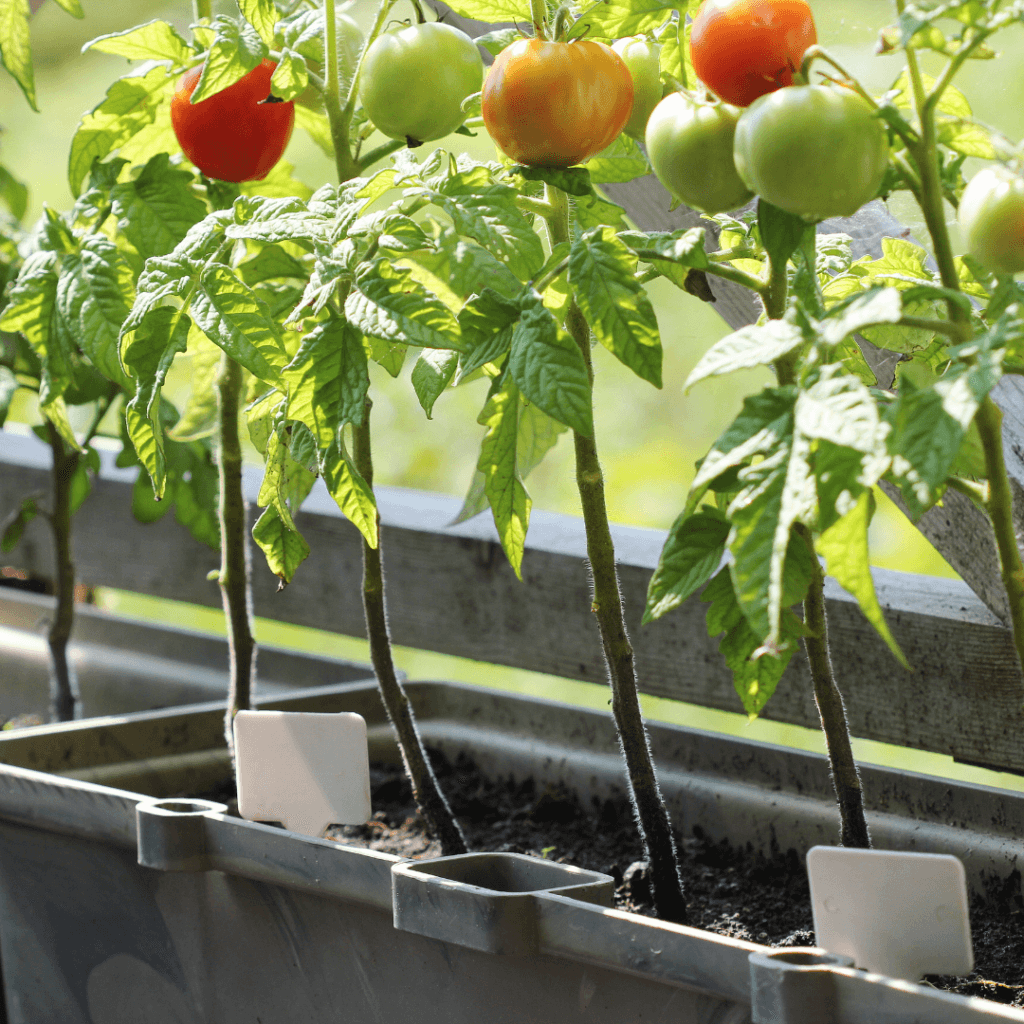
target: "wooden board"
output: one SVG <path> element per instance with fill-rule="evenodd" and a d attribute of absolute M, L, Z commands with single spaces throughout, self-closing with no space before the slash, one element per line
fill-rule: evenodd
<path fill-rule="evenodd" d="M 521 584 L 507 565 L 488 515 L 448 527 L 460 504 L 457 498 L 381 487 L 387 598 L 392 637 L 397 644 L 599 683 L 605 679 L 598 633 L 591 613 L 583 527 L 580 519 L 538 511 L 533 514 Z M 854 735 L 949 754 L 964 761 L 1024 772 L 1024 692 L 1008 632 L 962 582 L 875 570 L 876 585 L 891 626 L 916 671 L 905 674 L 847 596 L 831 583 L 827 592 L 833 652 Z M 169 517 L 147 527 L 136 523 L 130 512 L 131 471 L 117 470 L 106 455 L 103 473 L 75 520 L 75 552 L 82 581 L 215 607 L 220 606 L 219 588 L 204 577 L 218 559 Z M 636 647 L 641 687 L 645 692 L 725 710 L 742 711 L 727 668 L 704 627 L 705 607 L 696 596 L 660 623 L 639 627 L 647 585 L 666 535 L 660 531 L 618 526 L 613 528 L 628 624 Z M 365 636 L 360 598 L 360 538 L 318 483 L 297 520 L 313 553 L 283 593 L 257 552 L 254 562 L 254 593 L 257 615 L 355 636 Z M 0 517 L 14 507 L 26 491 L 44 488 L 50 453 L 37 439 L 0 432 Z M 764 717 L 816 728 L 818 723 L 803 657 L 795 658 Z M 30 526 L 30 543 L 6 558 L 39 575 L 50 573 L 49 539 L 38 520 Z M 250 501 L 258 491 L 260 471 L 250 468 L 245 475 Z"/>

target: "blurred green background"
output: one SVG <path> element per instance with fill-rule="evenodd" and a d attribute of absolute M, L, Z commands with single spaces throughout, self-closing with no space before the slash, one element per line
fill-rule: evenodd
<path fill-rule="evenodd" d="M 596 348 L 596 429 L 606 473 L 609 508 L 612 520 L 666 530 L 682 505 L 695 463 L 738 410 L 743 396 L 768 378 L 758 371 L 703 383 L 687 396 L 681 384 L 704 350 L 729 330 L 711 307 L 659 280 L 650 287 L 665 346 L 664 388 L 658 391 L 631 375 L 601 347 Z M 28 224 L 38 216 L 44 203 L 61 210 L 72 202 L 65 175 L 67 151 L 81 114 L 101 101 L 109 84 L 129 68 L 125 60 L 80 50 L 86 40 L 154 18 L 165 18 L 185 33 L 191 16 L 191 0 L 83 0 L 86 19 L 74 21 L 53 3 L 46 3 L 32 21 L 40 115 L 31 111 L 11 79 L 0 73 L 0 162 L 31 188 Z M 482 431 L 475 420 L 484 396 L 482 381 L 444 395 L 427 421 L 408 383 L 408 368 L 396 382 L 376 367 L 374 424 L 377 482 L 462 495 L 472 476 Z M 811 0 L 821 41 L 876 94 L 886 90 L 903 66 L 899 58 L 874 55 L 877 33 L 894 15 L 889 0 Z M 1024 131 L 1024 32 L 1014 28 L 998 38 L 999 58 L 970 63 L 958 82 L 971 99 L 976 115 L 1016 140 Z M 465 679 L 602 707 L 608 702 L 604 688 L 402 650 L 397 660 L 410 675 Z M 955 577 L 955 572 L 882 495 L 872 531 L 872 561 L 876 566 Z M 650 716 L 822 750 L 819 733 L 647 698 L 644 708 Z M 565 437 L 526 482 L 536 507 L 578 515 L 570 442 Z M 98 600 L 114 611 L 221 632 L 220 613 L 107 591 Z M 364 642 L 261 621 L 259 639 L 367 661 Z M 994 774 L 952 765 L 948 758 L 912 754 L 862 742 L 857 755 L 871 761 L 999 783 Z M 300 178 L 313 188 L 333 179 L 332 163 L 297 129 L 286 154 Z M 494 151 L 484 132 L 474 140 L 455 135 L 437 145 L 490 159 Z M 898 197 L 891 202 L 892 213 L 913 229 L 921 225 L 911 201 Z M 356 0 L 348 13 L 367 26 L 377 8 L 374 0 Z M 187 388 L 188 362 L 180 361 L 170 382 L 171 397 Z M 31 421 L 35 410 L 23 403 L 20 418 Z M 218 0 L 217 9 L 235 12 L 232 0 Z M 397 17 L 411 15 L 398 6 Z"/>

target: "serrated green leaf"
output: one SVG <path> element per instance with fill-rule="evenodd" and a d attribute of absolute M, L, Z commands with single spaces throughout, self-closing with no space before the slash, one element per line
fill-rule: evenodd
<path fill-rule="evenodd" d="M 454 12 L 468 19 L 490 23 L 497 22 L 529 22 L 531 18 L 530 0 L 455 0 L 449 6 Z"/>
<path fill-rule="evenodd" d="M 258 65 L 268 56 L 268 48 L 253 27 L 245 23 L 241 24 L 225 16 L 218 16 L 212 21 L 218 35 L 209 49 L 202 73 L 189 102 L 195 104 L 214 95 L 233 84 Z"/>
<path fill-rule="evenodd" d="M 580 308 L 600 343 L 643 379 L 660 388 L 662 384 L 662 347 L 656 317 L 651 303 L 635 276 L 636 258 L 610 227 L 589 230 L 572 247 L 569 258 L 569 279 Z"/>
<path fill-rule="evenodd" d="M 734 686 L 746 712 L 752 718 L 758 715 L 772 695 L 795 650 L 795 645 L 788 645 L 775 656 L 752 657 L 762 646 L 762 639 L 758 637 L 743 614 L 734 592 L 729 568 L 724 566 L 705 588 L 701 599 L 710 605 L 706 617 L 709 637 L 724 632 L 719 648 L 734 677 Z"/>
<path fill-rule="evenodd" d="M 531 501 L 522 482 L 516 462 L 518 441 L 518 419 L 521 406 L 518 390 L 514 381 L 506 375 L 505 384 L 490 395 L 478 421 L 488 428 L 482 444 L 477 468 L 484 478 L 484 489 L 505 554 L 516 575 L 521 579 L 521 569 L 531 506 Z"/>
<path fill-rule="evenodd" d="M 618 230 L 625 230 L 627 226 L 625 209 L 595 191 L 594 195 L 576 198 L 571 200 L 574 222 L 581 231 L 595 227 L 608 226 Z"/>
<path fill-rule="evenodd" d="M 274 31 L 278 20 L 277 13 L 273 0 L 237 0 L 238 7 L 242 15 L 246 20 L 257 32 L 263 41 L 268 47 L 272 47 L 274 42 Z"/>
<path fill-rule="evenodd" d="M 613 143 L 590 160 L 584 165 L 593 184 L 627 182 L 650 173 L 651 169 L 643 150 L 627 134 L 621 133 Z"/>
<path fill-rule="evenodd" d="M 656 232 L 622 231 L 618 234 L 619 239 L 644 261 L 656 266 L 659 260 L 667 260 L 688 268 L 700 270 L 706 269 L 711 265 L 705 250 L 705 230 L 701 228 L 693 228 L 672 232 Z"/>
<path fill-rule="evenodd" d="M 144 259 L 169 253 L 184 239 L 189 230 L 206 216 L 206 205 L 193 190 L 193 175 L 170 164 L 167 153 L 159 153 L 150 159 L 138 175 L 128 181 L 115 184 L 110 191 L 111 204 L 126 237 Z"/>
<path fill-rule="evenodd" d="M 519 304 L 509 300 L 491 289 L 486 289 L 468 301 L 459 313 L 458 321 L 466 349 L 462 357 L 459 372 L 459 381 L 486 364 L 501 358 L 511 348 L 513 327 L 518 320 L 521 312 Z"/>
<path fill-rule="evenodd" d="M 875 629 L 904 668 L 911 672 L 910 665 L 892 634 L 879 604 L 870 569 L 868 543 L 868 529 L 874 510 L 874 498 L 871 490 L 865 490 L 850 511 L 822 533 L 816 546 L 819 553 L 826 561 L 829 574 L 849 593 L 856 599 L 865 617 Z"/>
<path fill-rule="evenodd" d="M 493 254 L 474 242 L 464 239 L 452 228 L 445 228 L 433 239 L 433 249 L 416 252 L 415 260 L 440 280 L 446 282 L 451 292 L 463 302 L 489 288 L 508 298 L 516 296 L 522 288 L 522 283 L 509 268 Z"/>
<path fill-rule="evenodd" d="M 308 273 L 302 263 L 283 249 L 280 245 L 272 244 L 263 247 L 257 255 L 241 264 L 235 269 L 244 282 L 251 287 L 269 279 L 298 279 L 303 280 L 308 277 Z"/>
<path fill-rule="evenodd" d="M 190 391 L 180 418 L 167 436 L 176 441 L 192 441 L 212 435 L 216 427 L 218 400 L 215 384 L 223 355 L 221 349 L 208 339 L 194 324 L 189 336 L 187 353 L 190 358 L 189 369 Z"/>
<path fill-rule="evenodd" d="M 586 8 L 586 15 L 576 23 L 577 34 L 587 28 L 587 38 L 606 40 L 614 40 L 627 36 L 653 33 L 678 11 L 681 19 L 685 18 L 687 11 L 695 5 L 686 0 L 667 2 L 663 0 L 603 0 Z"/>
<path fill-rule="evenodd" d="M 359 530 L 367 544 L 376 549 L 378 542 L 378 521 L 376 504 L 373 492 L 354 466 L 340 436 L 323 455 L 321 462 L 321 472 L 328 490 L 342 512 Z"/>
<path fill-rule="evenodd" d="M 526 280 L 542 266 L 545 260 L 543 245 L 532 224 L 532 220 L 516 206 L 517 192 L 508 186 L 498 184 L 478 185 L 465 174 L 456 174 L 430 193 L 430 200 L 451 217 L 455 231 L 461 236 L 471 238 L 492 254 L 522 280 Z"/>
<path fill-rule="evenodd" d="M 694 514 L 682 513 L 673 524 L 648 587 L 646 606 L 642 624 L 657 620 L 680 605 L 708 581 L 718 568 L 723 555 L 730 527 L 724 516 L 715 509 L 705 508 Z"/>
<path fill-rule="evenodd" d="M 227 267 L 214 263 L 201 272 L 199 285 L 192 299 L 191 313 L 197 324 L 207 337 L 258 378 L 272 383 L 277 381 L 288 360 L 288 355 L 280 329 L 272 317 L 266 303 Z"/>
<path fill-rule="evenodd" d="M 717 342 L 704 354 L 685 382 L 683 390 L 688 390 L 696 383 L 704 379 L 762 365 L 769 365 L 804 344 L 805 339 L 801 330 L 790 322 L 779 320 L 771 320 L 762 325 L 754 325 L 742 328 Z"/>
<path fill-rule="evenodd" d="M 366 353 L 363 347 L 361 335 L 355 327 L 340 318 L 333 317 L 317 326 L 304 337 L 299 350 L 285 369 L 282 377 L 288 388 L 288 419 L 305 423 L 324 451 L 333 444 L 343 426 L 350 423 L 360 425 L 364 422 L 365 403 L 369 385 Z"/>
<path fill-rule="evenodd" d="M 303 57 L 286 48 L 281 54 L 281 58 L 273 73 L 271 81 L 271 91 L 274 96 L 286 102 L 294 100 L 298 96 L 307 88 L 309 82 L 307 66 Z"/>
<path fill-rule="evenodd" d="M 523 33 L 517 28 L 511 27 L 491 31 L 475 38 L 475 42 L 493 56 L 497 56 L 502 51 L 518 39 L 523 38 Z"/>
<path fill-rule="evenodd" d="M 835 345 L 851 334 L 857 333 L 870 326 L 883 323 L 895 324 L 903 317 L 903 298 L 899 290 L 893 287 L 874 288 L 839 307 L 831 309 L 822 324 L 821 338 L 826 344 Z"/>
<path fill-rule="evenodd" d="M 0 0 L 0 56 L 5 67 L 18 84 L 32 108 L 38 111 L 36 101 L 29 26 L 30 10 L 28 0 Z"/>
<path fill-rule="evenodd" d="M 412 279 L 410 270 L 395 265 L 386 259 L 378 259 L 372 265 L 360 272 L 346 301 L 345 312 L 347 319 L 363 333 L 387 342 L 409 344 L 423 347 L 461 350 L 463 345 L 455 319 L 448 308 Z"/>
<path fill-rule="evenodd" d="M 164 65 L 156 65 L 142 75 L 130 75 L 116 81 L 110 86 L 103 101 L 83 117 L 73 138 L 69 154 L 68 177 L 72 195 L 77 198 L 95 160 L 102 160 L 155 121 L 159 109 L 166 101 L 176 82 Z"/>
<path fill-rule="evenodd" d="M 121 387 L 131 390 L 131 384 L 121 365 L 119 357 L 119 332 L 129 312 L 133 298 L 132 271 L 120 254 L 115 243 L 103 236 L 94 234 L 84 237 L 79 255 L 64 257 L 59 277 L 56 298 L 56 309 L 63 321 L 62 325 L 93 364 L 103 375 Z"/>
<path fill-rule="evenodd" d="M 275 509 L 284 526 L 291 531 L 296 529 L 293 518 L 315 483 L 317 474 L 294 458 L 287 443 L 290 427 L 284 431 L 271 433 L 267 447 L 265 472 L 257 500 L 258 505 Z"/>
<path fill-rule="evenodd" d="M 193 55 L 192 49 L 171 24 L 161 20 L 153 20 L 142 25 L 120 32 L 97 37 L 84 45 L 83 50 L 92 50 L 126 58 L 132 61 L 171 61 L 174 66 L 188 65 Z"/>
<path fill-rule="evenodd" d="M 412 370 L 411 381 L 418 399 L 428 418 L 432 418 L 432 410 L 436 401 L 451 382 L 458 364 L 459 353 L 448 350 L 429 349 L 421 352 Z"/>
<path fill-rule="evenodd" d="M 298 531 L 283 523 L 275 508 L 267 508 L 254 525 L 252 533 L 253 539 L 263 552 L 270 570 L 286 584 L 291 582 L 298 567 L 310 554 L 309 545 Z"/>
<path fill-rule="evenodd" d="M 523 294 L 521 319 L 514 325 L 508 371 L 523 394 L 549 415 L 584 436 L 593 436 L 592 390 L 584 359 L 573 339 L 560 330 L 551 313 L 544 307 L 539 295 L 532 290 Z"/>

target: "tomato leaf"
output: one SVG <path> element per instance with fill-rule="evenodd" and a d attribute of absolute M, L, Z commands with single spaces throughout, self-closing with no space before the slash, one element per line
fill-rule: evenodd
<path fill-rule="evenodd" d="M 361 425 L 364 419 L 365 402 L 369 386 L 366 354 L 359 331 L 353 325 L 338 317 L 332 317 L 318 325 L 304 337 L 299 350 L 285 369 L 282 377 L 288 388 L 287 419 L 298 421 L 307 426 L 323 450 L 329 448 L 343 425 L 350 423 Z"/>
<path fill-rule="evenodd" d="M 521 407 L 518 388 L 510 375 L 506 375 L 503 383 L 490 394 L 478 421 L 488 428 L 482 444 L 477 468 L 484 478 L 484 492 L 490 506 L 503 549 L 516 575 L 521 579 L 521 568 L 530 513 L 532 503 L 522 481 L 517 465 L 519 412 Z"/>
<path fill-rule="evenodd" d="M 193 105 L 206 99 L 233 84 L 258 65 L 268 56 L 268 47 L 253 27 L 247 23 L 241 23 L 222 15 L 213 18 L 212 26 L 216 31 L 216 37 L 209 49 L 203 70 L 190 101 Z"/>
<path fill-rule="evenodd" d="M 284 432 L 275 430 L 271 433 L 266 452 L 266 462 L 264 476 L 257 500 L 258 506 L 274 508 L 284 526 L 289 530 L 295 530 L 293 517 L 311 490 L 317 475 L 294 458 L 283 436 Z"/>
<path fill-rule="evenodd" d="M 360 532 L 369 546 L 376 549 L 378 541 L 378 528 L 377 509 L 373 491 L 356 469 L 339 434 L 321 458 L 321 472 L 328 490 L 340 509 Z"/>
<path fill-rule="evenodd" d="M 625 210 L 621 207 L 605 198 L 595 190 L 594 195 L 577 197 L 572 204 L 576 223 L 580 230 L 601 226 L 609 226 L 618 230 L 627 228 Z"/>
<path fill-rule="evenodd" d="M 782 320 L 773 320 L 761 325 L 754 325 L 742 328 L 717 342 L 705 353 L 691 372 L 684 385 L 685 391 L 701 380 L 762 365 L 768 365 L 804 344 L 806 340 L 802 331 L 794 325 Z"/>
<path fill-rule="evenodd" d="M 461 350 L 463 346 L 454 317 L 442 302 L 413 280 L 408 269 L 396 266 L 386 259 L 379 259 L 358 274 L 345 304 L 345 315 L 352 324 L 365 334 L 387 342 L 407 344 L 425 347 Z"/>
<path fill-rule="evenodd" d="M 569 257 L 569 279 L 578 304 L 600 343 L 643 379 L 660 388 L 662 384 L 662 347 L 655 313 L 645 292 L 635 277 L 636 257 L 617 237 L 610 227 L 591 229 L 573 244 Z"/>
<path fill-rule="evenodd" d="M 418 399 L 428 418 L 432 418 L 432 410 L 435 403 L 451 381 L 456 371 L 459 357 L 458 353 L 446 350 L 429 349 L 422 352 L 414 365 L 411 376 L 411 381 Z"/>
<path fill-rule="evenodd" d="M 774 264 L 780 266 L 788 262 L 800 246 L 805 234 L 814 231 L 814 227 L 807 224 L 802 218 L 782 210 L 759 198 L 757 207 L 758 217 L 758 226 L 762 244 Z"/>
<path fill-rule="evenodd" d="M 2 532 L 0 532 L 0 551 L 6 553 L 11 551 L 21 539 L 29 523 L 35 518 L 39 511 L 38 507 L 34 498 L 24 498 L 20 504 L 7 518 L 2 525 Z"/>
<path fill-rule="evenodd" d="M 30 10 L 28 0 L 1 0 L 0 5 L 0 56 L 5 67 L 18 84 L 32 108 L 37 111 L 29 27 Z"/>
<path fill-rule="evenodd" d="M 206 205 L 193 191 L 194 175 L 170 164 L 167 153 L 159 153 L 151 158 L 139 174 L 128 181 L 115 184 L 110 191 L 110 201 L 125 236 L 137 250 L 142 258 L 163 255 L 174 249 L 184 238 L 190 228 L 206 216 Z"/>
<path fill-rule="evenodd" d="M 752 657 L 762 646 L 762 641 L 751 627 L 737 601 L 728 565 L 722 568 L 706 586 L 701 599 L 709 604 L 706 618 L 708 635 L 713 637 L 724 632 L 719 649 L 734 676 L 734 686 L 745 710 L 750 717 L 758 715 L 772 695 L 795 650 L 795 644 L 788 644 L 775 656 Z"/>
<path fill-rule="evenodd" d="M 82 51 L 90 49 L 109 54 L 124 57 L 131 61 L 143 61 L 147 60 L 170 61 L 175 67 L 187 64 L 193 56 L 193 50 L 173 26 L 163 20 L 154 20 L 125 31 L 101 36 L 86 43 Z"/>
<path fill-rule="evenodd" d="M 523 37 L 523 33 L 517 27 L 511 27 L 494 30 L 477 37 L 475 42 L 493 56 L 497 56 L 500 52 L 517 40 Z"/>
<path fill-rule="evenodd" d="M 253 527 L 252 534 L 253 539 L 263 552 L 266 558 L 268 567 L 286 584 L 291 582 L 298 567 L 310 554 L 309 545 L 298 531 L 284 523 L 275 508 L 266 508 Z"/>
<path fill-rule="evenodd" d="M 226 266 L 214 264 L 204 268 L 191 303 L 191 313 L 201 330 L 230 356 L 259 378 L 272 382 L 278 380 L 288 358 L 280 328 L 271 316 L 267 304 Z"/>
<path fill-rule="evenodd" d="M 583 357 L 572 338 L 560 330 L 552 314 L 544 307 L 539 295 L 531 290 L 523 295 L 521 317 L 513 329 L 508 371 L 525 397 L 536 404 L 546 413 L 580 434 L 592 436 L 593 428 L 591 385 Z"/>
<path fill-rule="evenodd" d="M 468 301 L 459 313 L 458 321 L 466 349 L 462 356 L 457 382 L 488 363 L 498 360 L 511 348 L 513 327 L 520 317 L 521 309 L 519 303 L 510 301 L 491 289 L 485 289 Z"/>
<path fill-rule="evenodd" d="M 885 642 L 901 665 L 910 672 L 910 666 L 890 630 L 878 601 L 870 569 L 868 547 L 868 530 L 875 506 L 874 496 L 870 490 L 865 489 L 849 512 L 822 533 L 818 541 L 817 550 L 826 562 L 829 574 L 856 599 L 864 615 Z"/>
<path fill-rule="evenodd" d="M 490 23 L 499 22 L 531 22 L 531 10 L 529 0 L 455 0 L 447 5 L 457 14 L 468 19 Z"/>
<path fill-rule="evenodd" d="M 604 2 L 587 7 L 586 17 L 581 17 L 574 27 L 576 31 L 568 33 L 570 38 L 579 34 L 589 25 L 588 38 L 603 39 L 617 39 L 627 36 L 652 33 L 667 21 L 678 11 L 682 19 L 694 4 L 688 0 L 624 0 L 602 0 Z"/>
<path fill-rule="evenodd" d="M 121 365 L 118 352 L 119 333 L 130 309 L 132 295 L 132 272 L 114 242 L 101 235 L 91 234 L 84 238 L 79 254 L 65 256 L 62 261 L 56 296 L 56 308 L 66 330 L 93 364 L 103 375 L 123 388 L 132 388 Z"/>
<path fill-rule="evenodd" d="M 278 19 L 276 9 L 273 0 L 237 0 L 238 7 L 243 17 L 257 32 L 262 40 L 268 47 L 272 47 L 274 42 L 274 30 Z"/>
<path fill-rule="evenodd" d="M 730 527 L 724 515 L 716 509 L 705 507 L 695 514 L 682 513 L 676 520 L 669 532 L 656 569 L 649 583 L 646 606 L 642 624 L 657 620 L 680 605 L 708 581 L 720 565 Z"/>
<path fill-rule="evenodd" d="M 621 133 L 613 143 L 587 162 L 584 169 L 589 173 L 591 182 L 603 183 L 628 182 L 650 173 L 651 168 L 642 149 L 626 133 Z"/>
<path fill-rule="evenodd" d="M 68 178 L 72 195 L 77 197 L 95 159 L 103 159 L 138 133 L 154 122 L 159 108 L 175 85 L 176 79 L 168 74 L 167 66 L 157 65 L 142 75 L 130 75 L 113 82 L 101 103 L 82 118 L 71 143 L 68 166 Z"/>
<path fill-rule="evenodd" d="M 14 373 L 6 366 L 0 366 L 0 429 L 4 426 L 15 394 L 20 385 L 18 380 Z"/>
<path fill-rule="evenodd" d="M 216 425 L 218 399 L 215 384 L 223 354 L 220 348 L 208 339 L 194 324 L 188 338 L 189 376 L 189 391 L 187 401 L 179 419 L 167 436 L 176 441 L 193 441 L 212 434 Z"/>
<path fill-rule="evenodd" d="M 271 81 L 271 91 L 274 96 L 286 102 L 293 100 L 303 92 L 308 86 L 308 69 L 304 58 L 288 49 L 284 49 L 281 54 L 281 58 L 273 73 Z"/>
<path fill-rule="evenodd" d="M 551 185 L 572 196 L 587 197 L 594 195 L 590 172 L 584 167 L 559 168 L 549 167 L 537 167 L 522 165 L 514 165 L 508 173 L 522 177 L 525 180 L 543 182 Z"/>
<path fill-rule="evenodd" d="M 532 226 L 532 220 L 515 205 L 518 195 L 514 189 L 501 184 L 476 185 L 463 174 L 458 174 L 444 182 L 430 194 L 430 200 L 450 216 L 456 233 L 473 239 L 492 254 L 522 280 L 526 280 L 543 265 L 545 258 L 542 242 Z"/>

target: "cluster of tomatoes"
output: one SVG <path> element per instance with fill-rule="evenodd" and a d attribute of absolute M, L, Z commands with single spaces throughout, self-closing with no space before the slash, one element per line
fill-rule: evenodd
<path fill-rule="evenodd" d="M 482 115 L 487 130 L 503 152 L 518 163 L 563 168 L 586 162 L 613 142 L 622 131 L 644 140 L 652 167 L 663 184 L 681 201 L 710 215 L 737 209 L 755 195 L 807 221 L 850 215 L 877 194 L 888 166 L 889 146 L 886 128 L 866 101 L 852 89 L 838 85 L 792 84 L 808 50 L 817 40 L 808 0 L 704 0 L 690 30 L 693 69 L 708 91 L 703 96 L 671 89 L 664 97 L 658 45 L 641 38 L 620 40 L 614 47 L 583 39 L 564 42 L 522 38 L 499 53 L 482 86 Z M 440 23 L 422 23 L 383 33 L 366 51 L 359 86 L 360 101 L 371 123 L 386 135 L 413 145 L 447 136 L 465 121 L 464 102 L 479 89 L 484 70 L 476 44 L 464 32 Z M 294 124 L 294 102 L 276 102 L 270 86 L 275 64 L 266 59 L 238 83 L 197 104 L 190 101 L 203 68 L 192 69 L 182 77 L 170 111 L 175 131 L 185 154 L 208 176 L 232 182 L 263 178 L 282 156 Z M 990 269 L 1011 273 L 1024 270 L 1024 179 L 997 166 L 977 175 L 964 197 L 959 214 L 970 250 Z M 355 24 L 342 16 L 346 32 L 360 34 Z M 427 81 L 431 89 L 410 89 L 407 83 Z"/>

